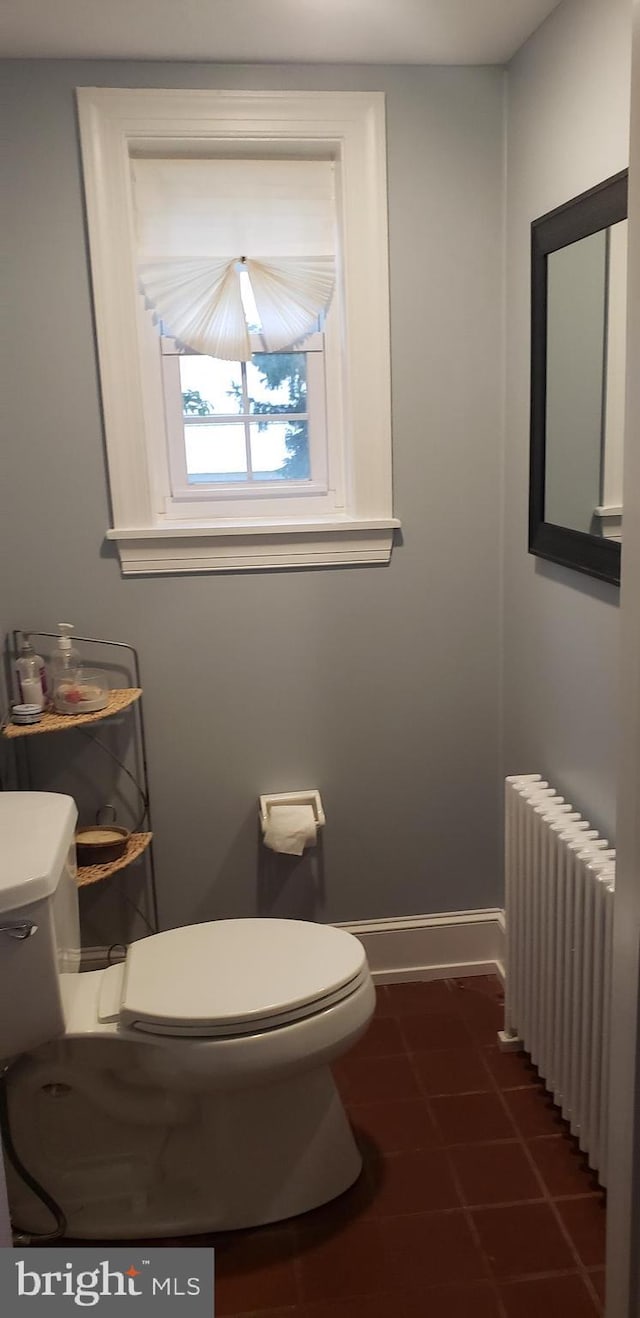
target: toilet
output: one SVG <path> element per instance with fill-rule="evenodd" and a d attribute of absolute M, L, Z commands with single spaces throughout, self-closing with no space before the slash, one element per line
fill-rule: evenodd
<path fill-rule="evenodd" d="M 68 1237 L 112 1239 L 183 1235 L 255 1226 L 301 1214 L 343 1193 L 360 1174 L 361 1159 L 329 1066 L 364 1033 L 374 1012 L 374 989 L 362 944 L 346 931 L 293 919 L 229 919 L 161 932 L 130 945 L 123 962 L 81 975 L 74 835 L 76 808 L 72 798 L 52 793 L 0 793 L 0 1061 L 6 1064 L 10 1130 L 19 1159 L 65 1212 Z M 51 1213 L 9 1166 L 9 1191 L 14 1224 L 32 1233 L 52 1230 Z"/>

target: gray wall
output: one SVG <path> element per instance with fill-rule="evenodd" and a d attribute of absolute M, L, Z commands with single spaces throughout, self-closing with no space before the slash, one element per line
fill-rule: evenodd
<path fill-rule="evenodd" d="M 624 168 L 628 162 L 630 54 L 630 0 L 565 0 L 510 64 L 508 82 L 507 231 L 507 312 L 504 564 L 504 773 L 542 771 L 603 831 L 614 837 L 616 772 L 618 647 L 618 590 L 534 558 L 526 551 L 528 482 L 530 224 L 533 219 Z"/>
<path fill-rule="evenodd" d="M 10 441 L 0 499 L 4 558 L 13 562 L 2 610 L 8 625 L 51 628 L 63 616 L 85 633 L 123 638 L 139 646 L 143 670 L 163 926 L 247 913 L 307 914 L 328 921 L 485 907 L 501 902 L 498 824 L 499 544 L 503 113 L 503 73 L 494 69 L 255 68 L 207 65 L 14 62 L 4 66 L 12 307 L 5 391 Z M 381 89 L 387 93 L 388 123 L 395 505 L 404 529 L 389 566 L 122 580 L 115 551 L 102 540 L 109 521 L 73 93 L 76 84 Z M 279 861 L 265 866 L 255 827 L 259 792 L 319 786 L 328 816 L 319 863 Z M 91 909 L 91 943 L 120 936 L 102 895 Z M 196 714 L 188 708 L 191 685 L 204 669 L 210 677 L 210 706 Z M 515 767 L 527 768 L 528 748 Z"/>

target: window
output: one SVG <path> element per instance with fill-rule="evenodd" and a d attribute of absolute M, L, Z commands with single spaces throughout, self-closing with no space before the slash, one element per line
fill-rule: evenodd
<path fill-rule="evenodd" d="M 109 472 L 114 522 L 107 535 L 117 542 L 125 574 L 388 561 L 395 525 L 391 507 L 390 388 L 383 99 L 379 94 L 198 92 L 80 89 L 78 95 Z"/>
<path fill-rule="evenodd" d="M 263 353 L 257 343 L 249 361 L 229 361 L 198 354 L 180 352 L 174 340 L 162 339 L 163 375 L 171 488 L 166 508 L 175 515 L 193 516 L 193 503 L 272 498 L 300 499 L 328 493 L 328 466 L 325 397 L 324 334 L 316 333 L 291 352 Z M 212 516 L 221 510 L 212 505 Z"/>

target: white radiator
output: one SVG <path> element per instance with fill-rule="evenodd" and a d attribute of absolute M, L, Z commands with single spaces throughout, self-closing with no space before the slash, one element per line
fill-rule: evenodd
<path fill-rule="evenodd" d="M 502 1048 L 526 1048 L 602 1184 L 606 1184 L 610 982 L 615 853 L 581 816 L 538 775 L 506 778 L 505 809 L 506 912 L 507 954 L 504 1033 L 499 1037 Z"/>

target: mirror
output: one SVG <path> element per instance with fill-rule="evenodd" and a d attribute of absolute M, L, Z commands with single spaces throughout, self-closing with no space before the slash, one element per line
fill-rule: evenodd
<path fill-rule="evenodd" d="M 529 552 L 617 584 L 620 579 L 625 362 L 627 207 L 627 174 L 626 170 L 532 223 L 532 342 Z"/>

